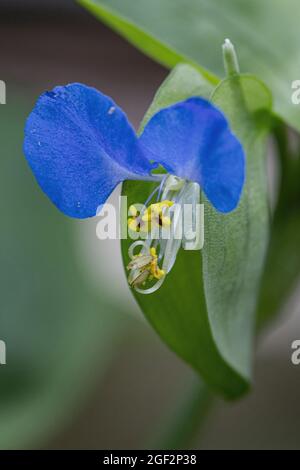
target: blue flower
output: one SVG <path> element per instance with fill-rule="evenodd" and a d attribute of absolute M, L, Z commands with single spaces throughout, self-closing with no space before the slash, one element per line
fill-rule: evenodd
<path fill-rule="evenodd" d="M 124 180 L 155 180 L 155 176 L 150 172 L 160 163 L 169 173 L 183 179 L 198 183 L 213 206 L 219 211 L 225 213 L 233 210 L 238 204 L 245 179 L 245 162 L 243 148 L 238 140 L 231 131 L 224 115 L 209 102 L 201 98 L 195 97 L 166 108 L 155 114 L 146 126 L 142 135 L 139 139 L 124 113 L 109 97 L 90 87 L 77 83 L 64 86 L 56 87 L 53 91 L 44 93 L 38 100 L 26 123 L 24 149 L 25 156 L 41 188 L 58 208 L 69 217 L 84 218 L 95 216 L 99 206 L 103 204 L 116 186 Z"/>
<path fill-rule="evenodd" d="M 129 271 L 128 282 L 137 291 L 144 294 L 154 293 L 161 285 L 174 264 L 181 245 L 185 249 L 201 249 L 199 238 L 199 227 L 193 230 L 197 215 L 201 187 L 207 198 L 218 211 L 225 213 L 231 211 L 238 205 L 245 178 L 245 159 L 241 144 L 231 131 L 224 115 L 208 101 L 195 97 L 161 110 L 147 124 L 139 139 L 122 110 L 108 97 L 94 89 L 80 84 L 71 84 L 45 93 L 38 100 L 26 123 L 24 149 L 25 156 L 41 188 L 61 211 L 70 217 L 83 218 L 95 216 L 99 206 L 103 205 L 115 187 L 121 182 L 128 180 L 158 181 L 158 185 L 148 198 L 144 208 L 140 212 L 133 204 L 129 209 L 128 229 L 144 239 L 133 242 L 127 251 L 131 260 L 127 267 Z M 192 208 L 192 217 L 187 224 L 187 230 L 178 237 L 180 221 L 186 218 L 177 216 L 176 205 L 182 211 L 187 205 Z M 161 164 L 169 174 L 160 175 L 153 174 L 152 170 Z M 156 202 L 146 207 L 156 196 Z M 192 231 L 194 239 L 189 239 Z M 136 254 L 136 247 L 141 251 Z"/>

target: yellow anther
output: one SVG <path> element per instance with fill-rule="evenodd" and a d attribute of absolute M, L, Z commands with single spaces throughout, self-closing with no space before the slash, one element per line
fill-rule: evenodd
<path fill-rule="evenodd" d="M 146 222 L 150 221 L 151 219 L 151 214 L 146 211 L 143 215 L 142 218 L 143 221 Z"/>
<path fill-rule="evenodd" d="M 175 203 L 173 201 L 165 200 L 160 202 L 152 204 L 148 207 L 142 215 L 141 221 L 147 223 L 151 223 L 152 228 L 162 226 L 169 227 L 171 223 L 170 217 L 163 215 L 164 211 Z M 147 231 L 151 228 L 149 227 Z"/>
<path fill-rule="evenodd" d="M 165 275 L 165 271 L 159 268 L 158 263 L 158 259 L 156 249 L 155 247 L 151 247 L 150 249 L 150 253 L 152 257 L 152 260 L 150 264 L 150 273 L 152 277 L 158 280 L 160 279 Z"/>
<path fill-rule="evenodd" d="M 154 216 L 156 216 L 160 214 L 161 210 L 161 204 L 159 203 L 155 203 L 150 205 L 147 210 L 149 215 Z"/>
<path fill-rule="evenodd" d="M 155 247 L 151 247 L 150 249 L 150 253 L 152 257 L 156 257 L 157 258 L 156 248 Z"/>
<path fill-rule="evenodd" d="M 146 233 L 149 231 L 148 224 L 147 220 L 143 220 L 139 212 L 133 204 L 129 208 L 129 212 L 132 216 L 128 218 L 128 226 L 130 230 L 137 232 L 141 232 Z"/>
<path fill-rule="evenodd" d="M 128 228 L 133 231 L 138 232 L 140 229 L 139 224 L 137 220 L 138 219 L 133 218 L 129 218 L 128 221 Z"/>
<path fill-rule="evenodd" d="M 158 280 L 162 278 L 165 274 L 165 271 L 161 269 L 158 268 L 156 272 L 156 276 L 155 274 L 156 279 L 158 279 Z"/>
<path fill-rule="evenodd" d="M 129 214 L 132 216 L 128 218 L 128 225 L 129 229 L 135 232 L 140 232 L 147 233 L 151 230 L 158 227 L 168 227 L 171 225 L 171 221 L 170 217 L 163 215 L 164 211 L 175 203 L 173 201 L 166 200 L 152 204 L 141 214 L 133 204 L 129 208 Z"/>
<path fill-rule="evenodd" d="M 128 213 L 129 211 L 129 215 L 133 216 L 131 217 L 136 217 L 138 214 L 138 212 L 135 206 L 133 205 L 132 204 L 129 208 Z"/>
<path fill-rule="evenodd" d="M 163 200 L 165 201 L 161 201 L 161 203 L 160 203 L 162 207 L 169 207 L 173 206 L 174 202 L 175 201 Z"/>
<path fill-rule="evenodd" d="M 148 254 L 143 254 L 135 255 L 130 262 L 127 267 L 130 272 L 128 279 L 130 285 L 134 286 L 143 285 L 146 281 L 150 281 L 154 279 L 159 280 L 165 275 L 165 271 L 161 269 L 158 265 L 158 257 L 157 252 L 155 247 L 151 247 Z"/>

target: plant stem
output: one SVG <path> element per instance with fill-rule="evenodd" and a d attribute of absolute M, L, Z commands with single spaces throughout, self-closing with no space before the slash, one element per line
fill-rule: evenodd
<path fill-rule="evenodd" d="M 193 442 L 199 431 L 213 402 L 213 395 L 210 390 L 204 382 L 198 379 L 193 382 L 191 389 L 184 397 L 184 402 L 181 397 L 179 404 L 178 402 L 177 404 L 175 413 L 168 417 L 162 431 L 160 430 L 158 438 L 156 437 L 153 448 L 162 449 L 174 450 L 191 448 Z"/>

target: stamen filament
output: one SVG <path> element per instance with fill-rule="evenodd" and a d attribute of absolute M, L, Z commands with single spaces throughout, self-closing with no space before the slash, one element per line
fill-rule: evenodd
<path fill-rule="evenodd" d="M 200 188 L 196 183 L 192 183 L 171 175 L 165 175 L 159 186 L 157 186 L 147 199 L 145 205 L 146 209 L 135 218 L 135 223 L 146 224 L 148 228 L 148 234 L 143 241 L 139 240 L 134 242 L 129 248 L 128 253 L 131 260 L 127 268 L 130 270 L 128 280 L 131 286 L 138 292 L 144 294 L 151 294 L 161 287 L 167 275 L 171 270 L 174 265 L 177 255 L 181 245 L 185 248 L 190 249 L 200 249 L 191 241 L 187 248 L 187 243 L 182 232 L 182 207 L 186 204 L 192 204 L 192 219 L 190 225 L 190 231 L 195 226 L 196 216 L 195 214 L 196 206 L 200 199 Z M 140 287 L 153 279 L 157 281 L 150 287 L 145 289 Z M 158 191 L 157 202 L 147 207 L 153 198 Z M 135 247 L 141 247 L 139 254 L 134 254 Z M 149 223 L 152 229 L 149 232 Z M 169 210 L 174 206 L 174 210 Z"/>

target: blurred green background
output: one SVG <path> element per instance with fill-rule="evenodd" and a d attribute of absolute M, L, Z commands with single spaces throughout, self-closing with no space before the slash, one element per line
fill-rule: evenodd
<path fill-rule="evenodd" d="M 55 85 L 78 81 L 94 86 L 115 99 L 137 126 L 167 71 L 145 57 L 71 1 L 26 1 L 1 1 L 0 12 L 1 67 L 0 78 L 7 84 L 7 104 L 0 106 L 1 125 L 0 198 L 2 211 L 0 277 L 0 338 L 7 344 L 7 365 L 0 367 L 0 448 L 101 448 L 144 448 L 163 432 L 168 422 L 178 410 L 195 379 L 193 373 L 163 345 L 143 319 L 128 289 L 124 275 L 118 241 L 99 241 L 96 236 L 97 219 L 82 221 L 67 219 L 52 206 L 37 186 L 22 154 L 23 129 L 25 120 L 39 94 Z M 254 390 L 248 397 L 235 404 L 217 402 L 194 439 L 192 446 L 200 448 L 300 448 L 299 417 L 300 369 L 290 363 L 291 342 L 300 336 L 299 288 L 272 330 L 266 333 L 258 348 Z M 117 190 L 112 197 L 115 202 L 118 196 Z"/>

